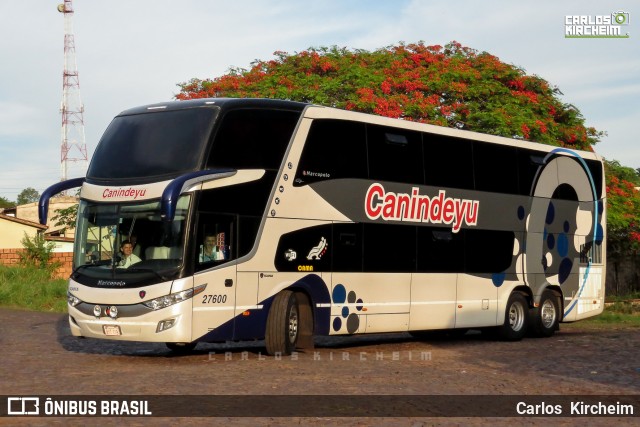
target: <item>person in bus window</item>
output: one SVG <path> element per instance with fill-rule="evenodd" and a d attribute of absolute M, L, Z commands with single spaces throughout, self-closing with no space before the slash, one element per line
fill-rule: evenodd
<path fill-rule="evenodd" d="M 136 234 L 132 234 L 129 239 L 132 245 L 132 253 L 140 258 L 141 256 L 141 246 L 137 241 L 137 236 Z"/>
<path fill-rule="evenodd" d="M 137 255 L 133 254 L 133 246 L 129 240 L 122 241 L 121 248 L 122 258 L 118 265 L 120 267 L 124 268 L 128 268 L 137 263 L 141 262 L 141 259 Z"/>
<path fill-rule="evenodd" d="M 225 260 L 227 257 L 224 248 L 225 233 L 220 233 L 216 234 L 209 234 L 205 235 L 204 243 L 202 252 L 200 255 L 200 263 L 206 262 L 213 261 Z"/>

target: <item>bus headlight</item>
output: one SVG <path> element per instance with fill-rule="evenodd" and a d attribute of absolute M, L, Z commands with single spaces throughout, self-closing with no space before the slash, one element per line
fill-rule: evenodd
<path fill-rule="evenodd" d="M 82 301 L 78 298 L 69 292 L 67 292 L 68 300 L 68 304 L 73 307 L 74 307 L 81 303 Z"/>
<path fill-rule="evenodd" d="M 206 283 L 195 288 L 189 289 L 183 291 L 160 297 L 144 302 L 143 303 L 145 306 L 153 310 L 159 310 L 189 299 L 202 292 L 206 287 Z"/>

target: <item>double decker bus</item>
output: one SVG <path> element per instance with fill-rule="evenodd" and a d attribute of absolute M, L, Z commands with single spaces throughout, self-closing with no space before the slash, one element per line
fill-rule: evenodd
<path fill-rule="evenodd" d="M 507 340 L 520 340 L 524 335 L 551 336 L 562 321 L 569 322 L 600 314 L 604 305 L 605 251 L 605 190 L 602 160 L 597 154 L 289 101 L 249 99 L 200 99 L 143 106 L 122 112 L 107 126 L 84 177 L 55 184 L 43 193 L 39 205 L 41 222 L 46 222 L 49 198 L 60 191 L 81 186 L 74 250 L 74 267 L 68 286 L 69 325 L 74 336 L 167 343 L 175 351 L 192 349 L 197 343 L 264 339 L 268 354 L 289 354 L 297 348 L 312 348 L 314 336 L 407 331 L 419 337 L 428 332 L 492 328 Z"/>

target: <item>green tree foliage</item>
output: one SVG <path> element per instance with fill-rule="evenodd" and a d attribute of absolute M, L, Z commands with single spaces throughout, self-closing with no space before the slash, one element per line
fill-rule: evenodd
<path fill-rule="evenodd" d="M 615 259 L 619 259 L 630 254 L 637 254 L 640 249 L 640 191 L 635 189 L 640 186 L 640 173 L 632 168 L 621 166 L 618 161 L 605 161 L 607 192 L 607 232 L 608 254 Z"/>
<path fill-rule="evenodd" d="M 30 267 L 36 267 L 42 269 L 46 269 L 52 272 L 59 266 L 56 264 L 50 263 L 53 251 L 55 247 L 55 243 L 46 241 L 43 233 L 38 233 L 31 239 L 25 232 L 23 239 L 21 241 L 24 251 L 20 253 L 20 262 L 23 266 Z"/>
<path fill-rule="evenodd" d="M 51 218 L 51 220 L 55 226 L 63 226 L 64 230 L 75 227 L 78 209 L 78 203 L 67 208 L 55 210 L 56 215 Z"/>
<path fill-rule="evenodd" d="M 15 205 L 15 203 L 10 201 L 4 197 L 0 197 L 0 209 L 3 208 L 7 208 L 14 207 Z"/>
<path fill-rule="evenodd" d="M 256 60 L 248 70 L 237 68 L 231 69 L 228 74 L 212 79 L 195 79 L 179 85 L 182 91 L 175 98 L 184 99 L 211 97 L 253 97 L 287 99 L 346 109 L 503 136 L 536 141 L 552 145 L 589 150 L 604 134 L 584 124 L 584 119 L 576 107 L 559 100 L 560 91 L 538 76 L 526 74 L 523 69 L 501 62 L 497 57 L 452 42 L 444 46 L 427 46 L 420 42 L 416 44 L 401 44 L 371 51 L 331 47 L 312 48 L 299 53 L 274 52 L 275 59 L 267 61 Z"/>
<path fill-rule="evenodd" d="M 39 201 L 40 195 L 38 191 L 31 187 L 27 187 L 20 192 L 17 197 L 16 201 L 17 205 L 22 205 Z"/>

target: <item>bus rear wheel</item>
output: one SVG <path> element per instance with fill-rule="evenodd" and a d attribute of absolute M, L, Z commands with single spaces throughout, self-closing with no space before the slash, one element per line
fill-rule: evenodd
<path fill-rule="evenodd" d="M 300 332 L 300 313 L 298 301 L 294 292 L 286 290 L 276 295 L 269 312 L 266 325 L 265 340 L 267 354 L 272 355 L 278 354 L 283 355 L 290 355 L 296 348 Z"/>
<path fill-rule="evenodd" d="M 528 303 L 525 297 L 520 292 L 515 292 L 510 295 L 508 300 L 505 312 L 504 324 L 498 328 L 499 334 L 502 339 L 508 341 L 518 341 L 523 338 L 527 331 L 529 315 Z"/>
<path fill-rule="evenodd" d="M 558 299 L 556 295 L 553 291 L 547 289 L 542 294 L 540 301 L 539 306 L 535 307 L 530 310 L 530 321 L 532 334 L 537 337 L 551 337 L 558 328 L 560 317 L 560 313 Z"/>

